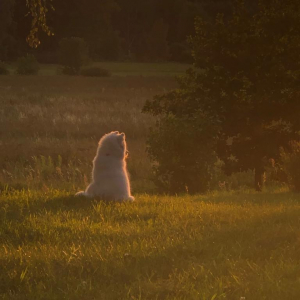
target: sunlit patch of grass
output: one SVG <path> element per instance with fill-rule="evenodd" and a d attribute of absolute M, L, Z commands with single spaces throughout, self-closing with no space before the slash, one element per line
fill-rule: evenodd
<path fill-rule="evenodd" d="M 51 189 L 47 191 L 24 190 L 17 192 L 3 192 L 0 197 L 0 224 L 1 298 L 6 299 L 187 299 L 239 299 L 244 296 L 247 300 L 268 299 L 277 300 L 288 299 L 297 300 L 300 295 L 299 279 L 300 275 L 299 259 L 300 207 L 300 196 L 286 192 L 255 193 L 250 191 L 214 193 L 209 195 L 168 197 L 159 196 L 137 195 L 135 203 L 107 203 L 97 199 L 86 199 L 72 197 L 74 191 L 68 192 Z"/>

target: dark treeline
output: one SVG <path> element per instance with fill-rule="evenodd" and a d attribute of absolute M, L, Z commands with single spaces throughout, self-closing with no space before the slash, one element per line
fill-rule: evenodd
<path fill-rule="evenodd" d="M 187 36 L 193 34 L 195 17 L 199 15 L 205 18 L 212 18 L 219 12 L 227 14 L 230 10 L 230 0 L 86 0 L 52 0 L 52 4 L 55 10 L 50 9 L 47 15 L 47 22 L 54 34 L 53 38 L 40 33 L 41 44 L 33 53 L 43 62 L 56 62 L 56 52 L 60 39 L 67 37 L 79 37 L 84 39 L 88 45 L 91 58 L 95 60 L 123 60 L 146 61 L 162 61 L 169 60 L 185 62 L 190 61 L 189 49 L 186 40 Z M 13 60 L 20 56 L 33 51 L 25 41 L 31 27 L 31 19 L 28 15 L 28 8 L 25 0 L 0 0 L 0 60 Z"/>

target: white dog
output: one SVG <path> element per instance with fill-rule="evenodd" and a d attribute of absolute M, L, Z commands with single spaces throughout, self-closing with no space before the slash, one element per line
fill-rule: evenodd
<path fill-rule="evenodd" d="M 134 199 L 130 191 L 130 185 L 126 167 L 127 148 L 126 147 L 125 134 L 115 131 L 105 135 L 100 139 L 96 155 L 93 161 L 92 182 L 85 191 L 79 192 L 75 195 L 78 196 L 82 195 L 90 197 L 99 196 L 104 198 L 102 199 L 118 200 L 116 201 L 126 200 L 133 201 Z"/>

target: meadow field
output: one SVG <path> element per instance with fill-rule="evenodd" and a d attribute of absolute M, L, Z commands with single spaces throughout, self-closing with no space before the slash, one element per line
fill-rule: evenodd
<path fill-rule="evenodd" d="M 300 195 L 291 193 L 284 187 L 270 187 L 261 193 L 243 189 L 232 191 L 212 191 L 205 195 L 187 195 L 169 196 L 156 194 L 151 165 L 145 151 L 147 130 L 156 121 L 152 117 L 141 113 L 144 102 L 157 94 L 176 88 L 177 84 L 173 76 L 182 74 L 185 65 L 148 65 L 109 64 L 105 66 L 114 76 L 107 78 L 92 78 L 54 75 L 54 66 L 43 67 L 40 76 L 0 76 L 0 293 L 0 299 L 87 299 L 136 299 L 267 300 L 300 300 Z M 125 131 L 129 150 L 128 168 L 136 201 L 132 203 L 111 203 L 96 199 L 75 198 L 74 193 L 85 188 L 91 177 L 92 162 L 99 138 L 112 130 Z"/>
<path fill-rule="evenodd" d="M 146 155 L 145 148 L 145 142 L 147 131 L 154 122 L 152 117 L 141 113 L 144 102 L 155 95 L 176 87 L 176 82 L 172 72 L 172 76 L 157 76 L 147 76 L 148 72 L 146 69 L 144 76 L 140 76 L 139 70 L 143 67 L 134 65 L 127 70 L 135 76 L 125 76 L 122 71 L 126 66 L 119 65 L 118 70 L 113 71 L 116 66 L 112 63 L 113 76 L 108 78 L 90 78 L 78 76 L 15 76 L 1 76 L 0 81 L 0 164 L 1 168 L 0 179 L 0 190 L 8 186 L 18 190 L 24 187 L 37 188 L 57 187 L 69 189 L 74 188 L 83 188 L 90 178 L 93 157 L 95 156 L 97 144 L 102 135 L 108 132 L 117 130 L 126 134 L 130 154 L 128 165 L 134 189 L 138 191 L 149 191 L 154 188 L 151 179 L 151 165 Z M 40 71 L 42 75 L 45 70 L 47 66 Z"/>

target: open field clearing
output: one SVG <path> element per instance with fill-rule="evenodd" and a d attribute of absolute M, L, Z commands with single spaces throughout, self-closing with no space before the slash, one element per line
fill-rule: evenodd
<path fill-rule="evenodd" d="M 154 121 L 150 116 L 141 113 L 144 102 L 155 95 L 176 87 L 175 79 L 171 77 L 127 77 L 93 78 L 58 76 L 7 76 L 0 79 L 0 164 L 1 168 L 0 181 L 2 188 L 7 184 L 14 188 L 33 187 L 41 188 L 52 187 L 68 188 L 76 186 L 82 189 L 90 179 L 93 159 L 95 155 L 98 141 L 103 134 L 114 130 L 118 130 L 126 133 L 130 155 L 128 166 L 135 191 L 145 191 L 153 189 L 151 178 L 151 165 L 146 155 L 145 148 L 145 134 Z"/>
<path fill-rule="evenodd" d="M 0 240 L 1 244 L 0 251 L 1 268 L 0 277 L 0 299 L 197 299 L 298 300 L 300 296 L 299 280 L 300 276 L 300 196 L 283 191 L 268 193 L 241 192 L 231 193 L 214 193 L 203 196 L 194 196 L 172 197 L 137 195 L 135 203 L 105 203 L 98 200 L 89 200 L 73 197 L 72 193 L 59 190 L 49 190 L 45 192 L 26 191 L 2 193 L 0 197 Z"/>
<path fill-rule="evenodd" d="M 213 300 L 219 299 L 238 300 L 296 300 L 300 299 L 300 195 L 290 193 L 283 188 L 257 193 L 244 190 L 233 192 L 212 192 L 206 195 L 169 197 L 150 194 L 156 191 L 151 170 L 151 164 L 146 154 L 146 133 L 155 121 L 152 117 L 141 113 L 144 102 L 155 95 L 176 88 L 176 80 L 170 76 L 113 76 L 109 78 L 94 78 L 59 76 L 6 76 L 0 78 L 0 257 L 1 264 L 0 279 L 0 299 L 89 299 L 190 299 Z M 112 130 L 125 131 L 130 153 L 128 165 L 135 202 L 131 203 L 106 203 L 98 199 L 74 198 L 74 193 L 86 187 L 90 179 L 93 159 L 99 138 Z M 244 182 L 252 175 L 242 174 Z"/>

